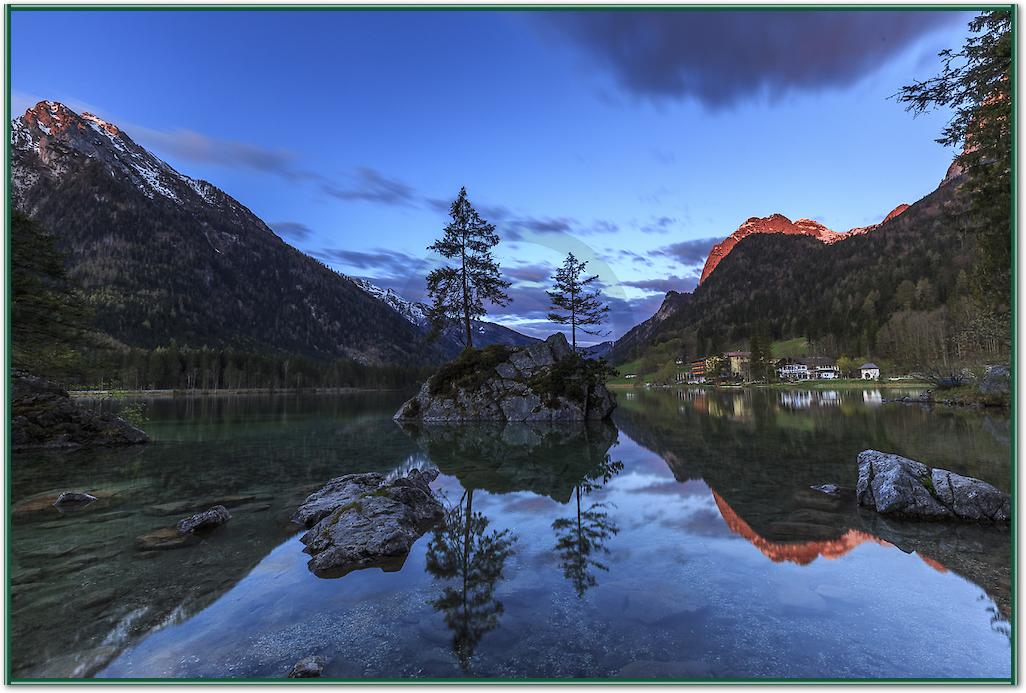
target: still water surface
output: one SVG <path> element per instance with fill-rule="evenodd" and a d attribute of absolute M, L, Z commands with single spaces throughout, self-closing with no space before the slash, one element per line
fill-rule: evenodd
<path fill-rule="evenodd" d="M 521 425 L 402 429 L 389 419 L 404 397 L 397 393 L 152 400 L 147 409 L 153 444 L 139 449 L 20 454 L 13 457 L 11 547 L 11 656 L 14 677 L 283 677 L 299 658 L 316 653 L 328 660 L 324 675 L 343 678 L 470 677 L 536 678 L 883 677 L 1010 677 L 1010 536 L 1003 530 L 887 522 L 858 510 L 851 495 L 834 498 L 809 489 L 820 483 L 854 487 L 857 452 L 874 447 L 984 479 L 1007 491 L 1010 479 L 1010 420 L 999 413 L 882 403 L 880 391 L 621 391 L 613 425 L 549 428 Z M 311 574 L 291 514 L 304 497 L 334 476 L 352 472 L 401 470 L 434 465 L 442 472 L 435 484 L 450 508 L 443 522 L 417 542 L 401 570 L 386 573 L 374 567 L 329 580 Z M 176 549 L 154 549 L 148 535 L 216 502 L 228 503 L 234 519 L 199 542 Z M 79 512 L 60 513 L 50 505 L 60 490 L 88 490 L 100 499 Z"/>

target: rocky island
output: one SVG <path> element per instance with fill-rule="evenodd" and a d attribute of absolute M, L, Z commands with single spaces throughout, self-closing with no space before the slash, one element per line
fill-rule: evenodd
<path fill-rule="evenodd" d="M 472 421 L 502 421 L 521 422 L 605 420 L 610 416 L 616 405 L 615 398 L 603 384 L 611 369 L 602 361 L 589 360 L 575 353 L 563 335 L 556 333 L 544 341 L 521 347 L 498 345 L 464 351 L 457 359 L 445 365 L 425 382 L 418 394 L 402 405 L 394 418 L 401 422 L 417 421 L 454 423 Z"/>

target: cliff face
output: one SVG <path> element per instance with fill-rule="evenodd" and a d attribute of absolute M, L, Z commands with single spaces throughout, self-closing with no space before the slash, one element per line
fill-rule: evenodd
<path fill-rule="evenodd" d="M 703 268 L 699 283 L 703 283 L 716 267 L 742 239 L 755 234 L 779 234 L 808 236 L 827 244 L 832 244 L 850 237 L 870 232 L 904 212 L 910 205 L 901 204 L 889 213 L 881 223 L 869 226 L 854 228 L 845 233 L 836 232 L 811 219 L 803 218 L 793 222 L 782 214 L 773 214 L 767 217 L 752 217 L 747 220 L 733 233 L 712 249 Z"/>

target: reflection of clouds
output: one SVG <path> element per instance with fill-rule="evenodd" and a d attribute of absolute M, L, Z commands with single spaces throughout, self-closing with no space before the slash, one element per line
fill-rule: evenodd
<path fill-rule="evenodd" d="M 708 487 L 704 482 L 693 480 L 684 482 L 670 481 L 656 482 L 644 487 L 633 489 L 633 493 L 641 493 L 661 495 L 673 495 L 685 497 L 694 496 L 703 496 L 709 493 Z"/>
<path fill-rule="evenodd" d="M 525 514 L 533 514 L 539 512 L 549 512 L 561 505 L 546 496 L 530 495 L 515 498 L 503 504 L 500 510 L 504 513 Z"/>

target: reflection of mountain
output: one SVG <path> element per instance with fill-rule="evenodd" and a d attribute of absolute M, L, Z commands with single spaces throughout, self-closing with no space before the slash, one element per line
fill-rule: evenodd
<path fill-rule="evenodd" d="M 720 512 L 728 527 L 735 533 L 746 539 L 774 562 L 792 562 L 801 565 L 806 565 L 818 558 L 835 559 L 846 554 L 863 543 L 869 541 L 884 545 L 888 543 L 863 531 L 848 529 L 837 538 L 790 542 L 775 542 L 765 538 L 752 529 L 716 491 L 711 489 L 713 497 Z"/>
<path fill-rule="evenodd" d="M 627 436 L 661 456 L 678 481 L 700 478 L 713 490 L 714 499 L 729 528 L 750 542 L 772 560 L 807 564 L 819 557 L 837 558 L 868 541 L 919 554 L 930 566 L 950 570 L 980 586 L 993 598 L 1006 618 L 1010 611 L 1010 537 L 1007 531 L 990 527 L 936 523 L 895 522 L 859 509 L 851 491 L 832 497 L 809 488 L 826 482 L 854 487 L 857 451 L 868 448 L 906 451 L 946 444 L 957 454 L 981 440 L 963 430 L 970 421 L 961 417 L 949 419 L 911 407 L 862 409 L 846 416 L 844 400 L 838 407 L 814 408 L 800 417 L 778 410 L 779 398 L 771 392 L 752 392 L 744 400 L 751 406 L 752 418 L 742 421 L 697 414 L 674 397 L 647 397 L 619 409 L 615 420 Z M 957 466 L 965 473 L 995 480 L 997 468 L 964 457 Z M 925 440 L 924 432 L 943 432 L 951 425 L 957 433 L 940 440 Z M 973 422 L 984 442 L 992 440 L 980 419 Z M 927 422 L 909 420 L 924 415 L 936 417 Z M 931 463 L 946 466 L 927 455 Z"/>
<path fill-rule="evenodd" d="M 549 497 L 561 503 L 569 502 L 577 484 L 586 479 L 607 460 L 607 452 L 617 440 L 617 429 L 607 422 L 568 422 L 559 424 L 517 423 L 479 423 L 456 426 L 402 424 L 403 430 L 415 440 L 442 473 L 456 477 L 465 488 L 481 489 L 493 493 L 528 491 Z"/>

